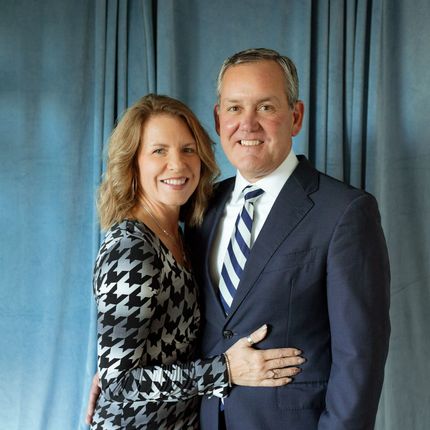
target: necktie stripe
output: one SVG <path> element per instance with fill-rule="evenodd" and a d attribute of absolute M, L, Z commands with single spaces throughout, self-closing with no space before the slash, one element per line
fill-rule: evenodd
<path fill-rule="evenodd" d="M 230 259 L 226 259 L 222 270 L 225 271 L 226 275 L 224 276 L 228 276 L 230 280 L 233 285 L 237 285 L 239 283 L 240 277 L 242 273 L 242 269 L 240 267 L 237 269 L 235 268 Z"/>
<path fill-rule="evenodd" d="M 237 257 L 237 259 L 240 259 L 240 254 L 237 253 L 237 248 L 240 249 L 240 252 L 243 257 L 248 258 L 249 248 L 247 244 L 247 239 L 246 235 L 241 235 L 239 229 L 238 229 L 234 237 L 236 242 L 235 246 L 233 248 L 235 253 Z"/>
<path fill-rule="evenodd" d="M 237 275 L 239 279 L 242 274 L 242 273 L 246 260 L 242 254 L 237 246 L 237 244 L 233 245 L 235 246 L 230 246 L 228 250 L 228 259 L 226 255 L 226 261 L 231 263 L 231 266 L 234 270 Z M 234 249 L 232 248 L 236 248 L 236 250 Z"/>
<path fill-rule="evenodd" d="M 247 228 L 249 232 L 251 232 L 253 219 L 250 217 L 253 215 L 246 211 L 243 211 L 242 216 L 243 223 L 241 223 L 241 225 L 245 225 Z"/>
<path fill-rule="evenodd" d="M 226 268 L 223 268 L 222 275 L 225 282 L 223 284 L 223 291 L 229 293 L 226 297 L 226 301 L 230 301 L 231 303 L 232 298 L 235 293 L 235 289 L 229 273 L 228 273 Z"/>
<path fill-rule="evenodd" d="M 251 247 L 251 238 L 254 210 L 254 202 L 261 196 L 264 191 L 253 186 L 247 186 L 243 191 L 244 199 L 244 203 L 235 223 L 235 228 L 228 246 L 221 272 L 220 285 L 220 298 L 226 314 L 228 314 L 240 281 Z"/>
<path fill-rule="evenodd" d="M 236 230 L 236 236 L 238 236 L 240 234 L 244 240 L 251 234 L 252 226 L 252 219 L 249 226 L 245 222 L 239 223 L 239 224 Z"/>

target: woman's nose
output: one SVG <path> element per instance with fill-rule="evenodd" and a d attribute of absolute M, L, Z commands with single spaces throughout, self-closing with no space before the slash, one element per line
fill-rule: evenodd
<path fill-rule="evenodd" d="M 168 165 L 169 169 L 174 170 L 179 170 L 183 167 L 184 163 L 183 154 L 175 151 L 169 154 Z"/>

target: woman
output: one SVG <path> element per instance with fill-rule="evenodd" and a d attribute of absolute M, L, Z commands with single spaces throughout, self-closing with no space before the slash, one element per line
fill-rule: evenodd
<path fill-rule="evenodd" d="M 140 100 L 126 112 L 111 136 L 106 173 L 99 194 L 99 212 L 102 228 L 108 229 L 105 240 L 100 249 L 94 269 L 94 289 L 98 310 L 98 367 L 101 383 L 101 392 L 93 419 L 92 429 L 198 429 L 198 395 L 226 397 L 230 384 L 275 386 L 287 384 L 299 370 L 295 365 L 302 361 L 295 349 L 257 351 L 243 338 L 223 355 L 204 360 L 193 360 L 200 321 L 196 287 L 189 267 L 178 224 L 180 219 L 193 226 L 201 222 L 217 169 L 209 138 L 192 112 L 178 100 L 150 94 Z M 253 341 L 260 341 L 265 335 L 265 327 L 251 334 Z"/>

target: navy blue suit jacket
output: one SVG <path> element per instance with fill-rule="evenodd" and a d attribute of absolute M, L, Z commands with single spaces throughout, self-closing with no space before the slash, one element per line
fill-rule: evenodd
<path fill-rule="evenodd" d="M 226 318 L 220 302 L 218 286 L 212 283 L 209 267 L 210 251 L 219 220 L 234 185 L 234 178 L 221 182 L 217 188 L 201 228 L 187 232 L 197 279 L 200 285 L 203 319 L 201 350 L 204 357 L 223 353 L 240 338 L 246 336 L 266 322 L 271 329 L 266 339 L 258 344 L 258 348 L 295 347 L 301 349 L 307 361 L 302 367 L 302 372 L 288 385 L 278 388 L 259 388 L 234 386 L 225 402 L 225 414 L 228 430 L 315 430 L 373 430 L 382 384 L 390 330 L 389 315 L 389 262 L 376 201 L 370 194 L 346 185 L 315 170 L 304 157 L 299 157 L 299 164 L 281 191 L 253 247 L 233 302 L 230 315 Z M 219 400 L 203 398 L 201 416 L 201 430 L 218 430 Z"/>

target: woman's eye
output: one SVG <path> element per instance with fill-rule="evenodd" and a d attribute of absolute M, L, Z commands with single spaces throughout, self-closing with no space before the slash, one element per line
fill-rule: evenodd
<path fill-rule="evenodd" d="M 163 154 L 165 150 L 163 149 L 165 148 L 158 148 L 154 150 L 153 153 L 156 154 Z"/>
<path fill-rule="evenodd" d="M 186 147 L 185 149 L 184 147 L 184 152 L 187 153 L 195 153 L 196 151 L 196 149 L 192 147 Z"/>

